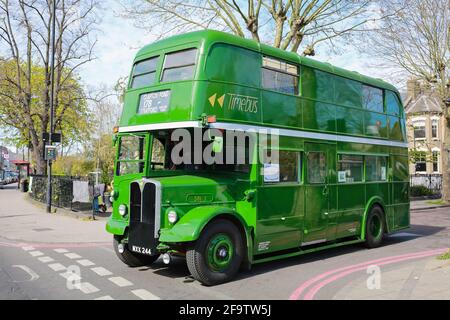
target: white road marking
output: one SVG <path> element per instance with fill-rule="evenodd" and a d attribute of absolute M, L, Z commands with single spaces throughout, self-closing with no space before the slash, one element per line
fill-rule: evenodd
<path fill-rule="evenodd" d="M 44 256 L 43 255 L 45 254 L 40 251 L 30 251 L 29 253 L 34 257 Z"/>
<path fill-rule="evenodd" d="M 32 270 L 28 267 L 23 265 L 13 265 L 12 267 L 16 268 L 20 268 L 21 269 L 30 275 L 30 279 L 25 281 L 12 281 L 16 283 L 21 282 L 34 281 L 38 279 L 39 279 L 39 275 L 37 274 Z"/>
<path fill-rule="evenodd" d="M 31 246 L 25 246 L 27 247 L 22 247 L 22 249 L 26 251 L 30 251 L 35 250 L 35 248 Z"/>
<path fill-rule="evenodd" d="M 111 296 L 107 295 L 108 296 L 104 296 L 94 299 L 95 300 L 114 300 Z"/>
<path fill-rule="evenodd" d="M 66 249 L 58 248 L 60 249 L 54 249 L 55 252 L 60 253 L 65 253 L 70 252 Z"/>
<path fill-rule="evenodd" d="M 94 293 L 100 291 L 98 288 L 91 284 L 87 282 L 83 282 L 78 284 L 74 286 L 85 294 L 89 294 Z"/>
<path fill-rule="evenodd" d="M 82 259 L 84 260 L 78 260 L 77 262 L 81 265 L 86 267 L 95 265 L 96 264 L 91 261 L 86 259 Z"/>
<path fill-rule="evenodd" d="M 138 297 L 143 300 L 161 300 L 161 298 L 144 289 L 139 289 L 135 290 L 132 290 L 131 292 Z"/>
<path fill-rule="evenodd" d="M 120 287 L 132 286 L 134 284 L 129 281 L 121 277 L 112 277 L 108 279 L 115 284 Z"/>
<path fill-rule="evenodd" d="M 77 274 L 73 272 L 67 271 L 69 272 L 60 273 L 60 275 L 68 280 L 73 281 L 77 281 L 81 280 L 81 277 Z"/>
<path fill-rule="evenodd" d="M 66 270 L 66 267 L 59 263 L 53 263 L 55 264 L 50 264 L 48 265 L 52 270 L 57 272 L 61 271 Z"/>
<path fill-rule="evenodd" d="M 94 267 L 96 268 L 91 268 L 91 270 L 100 276 L 108 276 L 113 274 L 112 272 L 102 267 Z"/>
<path fill-rule="evenodd" d="M 53 258 L 46 256 L 42 257 L 37 258 L 40 260 L 40 261 L 44 263 L 53 262 L 54 260 Z"/>
<path fill-rule="evenodd" d="M 82 258 L 81 256 L 75 253 L 67 253 L 64 255 L 70 259 L 78 259 Z"/>

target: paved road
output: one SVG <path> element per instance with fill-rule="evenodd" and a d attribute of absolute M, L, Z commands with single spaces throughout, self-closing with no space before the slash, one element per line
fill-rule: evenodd
<path fill-rule="evenodd" d="M 215 287 L 205 287 L 191 279 L 184 260 L 176 258 L 170 266 L 166 266 L 159 260 L 152 266 L 132 269 L 125 266 L 116 258 L 110 241 L 111 237 L 104 231 L 105 221 L 83 221 L 68 217 L 47 214 L 24 199 L 24 195 L 10 187 L 0 191 L 0 299 L 290 299 L 315 299 L 418 298 L 426 292 L 415 282 L 423 275 L 430 275 L 431 270 L 440 270 L 440 274 L 431 277 L 439 282 L 440 286 L 434 285 L 437 297 L 450 299 L 450 281 L 442 281 L 442 277 L 450 276 L 442 263 L 438 265 L 435 258 L 443 249 L 450 247 L 450 208 L 413 212 L 412 217 L 412 228 L 388 238 L 385 246 L 370 251 L 359 245 L 339 248 L 313 254 L 255 266 L 251 271 L 241 273 L 235 281 Z M 377 291 L 367 289 L 367 267 L 374 264 L 381 268 L 381 288 Z"/>

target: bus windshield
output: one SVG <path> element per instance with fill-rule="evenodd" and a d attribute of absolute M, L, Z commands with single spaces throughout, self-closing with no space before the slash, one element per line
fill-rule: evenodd
<path fill-rule="evenodd" d="M 185 129 L 186 133 L 189 131 L 190 141 L 186 141 L 182 140 L 174 141 L 172 136 L 173 130 L 163 130 L 153 133 L 153 139 L 150 166 L 150 170 L 156 171 L 160 170 L 201 171 L 218 171 L 248 173 L 250 172 L 250 158 L 251 160 L 250 144 L 248 143 L 242 146 L 233 143 L 227 142 L 226 136 L 226 132 L 223 132 L 223 148 L 221 152 L 215 152 L 211 150 L 212 141 L 196 141 L 195 137 L 204 137 L 204 130 L 195 136 L 194 129 Z M 204 158 L 208 153 L 215 158 L 213 163 Z M 196 146 L 196 142 L 200 144 Z"/>
<path fill-rule="evenodd" d="M 117 164 L 116 175 L 119 176 L 131 174 L 135 174 L 144 173 L 145 161 L 145 153 L 146 137 L 141 135 L 127 135 L 120 138 L 119 147 L 118 159 Z"/>

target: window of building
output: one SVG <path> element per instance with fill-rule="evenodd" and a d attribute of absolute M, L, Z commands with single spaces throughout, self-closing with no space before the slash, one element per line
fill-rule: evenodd
<path fill-rule="evenodd" d="M 371 182 L 376 182 L 387 181 L 387 159 L 386 157 L 374 156 L 366 156 L 365 159 L 366 181 Z"/>
<path fill-rule="evenodd" d="M 365 109 L 372 111 L 383 113 L 384 111 L 383 94 L 383 90 L 373 87 L 365 85 L 363 85 L 363 105 Z"/>
<path fill-rule="evenodd" d="M 419 120 L 421 121 L 416 121 L 413 123 L 414 131 L 414 139 L 425 139 L 426 137 L 425 121 L 423 120 Z"/>
<path fill-rule="evenodd" d="M 437 119 L 433 119 L 432 122 L 432 138 L 437 139 L 438 137 L 438 121 Z"/>
<path fill-rule="evenodd" d="M 349 155 L 339 155 L 338 168 L 338 183 L 348 183 L 363 182 L 363 156 Z"/>
<path fill-rule="evenodd" d="M 415 163 L 415 171 L 418 172 L 425 172 L 427 171 L 426 166 L 426 152 L 424 151 L 419 151 L 418 153 L 417 151 L 414 157 Z"/>
<path fill-rule="evenodd" d="M 299 79 L 298 70 L 299 68 L 295 65 L 279 60 L 273 58 L 265 57 L 263 59 L 262 80 L 262 84 L 263 88 L 284 93 L 294 95 L 298 95 L 299 91 L 299 87 L 298 80 Z"/>
<path fill-rule="evenodd" d="M 439 171 L 439 155 L 440 155 L 439 151 L 433 151 L 432 154 L 433 171 L 433 172 L 438 173 Z"/>
<path fill-rule="evenodd" d="M 164 64 L 161 82 L 169 82 L 187 80 L 192 79 L 194 75 L 197 55 L 197 49 L 193 49 L 185 50 L 166 54 Z"/>
<path fill-rule="evenodd" d="M 298 183 L 300 180 L 301 156 L 300 152 L 291 151 L 287 151 L 279 150 L 279 164 L 264 164 L 264 183 L 288 183 L 293 182 Z"/>
<path fill-rule="evenodd" d="M 310 152 L 307 157 L 308 159 L 308 166 L 307 170 L 308 174 L 308 182 L 312 184 L 322 184 L 326 183 L 327 170 L 326 157 L 325 152 Z"/>
<path fill-rule="evenodd" d="M 156 72 L 158 60 L 158 56 L 153 58 L 149 59 L 136 63 L 133 69 L 133 72 L 131 84 L 131 88 L 138 88 L 151 85 L 155 82 Z"/>

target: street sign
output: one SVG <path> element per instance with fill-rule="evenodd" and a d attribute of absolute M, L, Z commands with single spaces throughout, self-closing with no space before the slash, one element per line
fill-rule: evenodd
<path fill-rule="evenodd" d="M 45 160 L 52 160 L 50 161 L 56 160 L 57 156 L 57 153 L 56 146 L 52 146 L 46 145 L 45 148 Z"/>
<path fill-rule="evenodd" d="M 52 136 L 52 143 L 61 143 L 61 133 L 53 133 Z M 47 143 L 49 141 L 49 137 L 50 137 L 49 133 L 46 132 L 42 134 L 42 136 L 43 140 Z"/>

